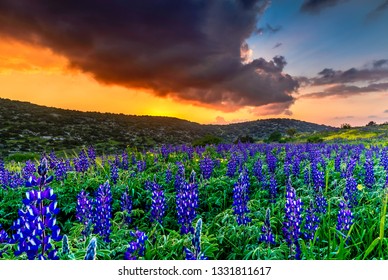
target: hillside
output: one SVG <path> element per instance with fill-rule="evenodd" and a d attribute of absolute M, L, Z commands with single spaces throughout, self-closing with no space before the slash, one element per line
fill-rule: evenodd
<path fill-rule="evenodd" d="M 0 98 L 0 158 L 19 152 L 35 152 L 68 150 L 90 145 L 95 146 L 98 150 L 107 152 L 122 149 L 128 146 L 134 146 L 140 148 L 145 148 L 165 144 L 191 144 L 194 140 L 207 135 L 212 135 L 220 137 L 226 142 L 233 142 L 240 136 L 248 135 L 257 140 L 265 139 L 273 132 L 277 131 L 284 133 L 290 128 L 294 128 L 298 132 L 316 132 L 332 130 L 332 127 L 290 119 L 267 119 L 227 125 L 203 125 L 193 122 L 170 117 L 139 116 L 119 114 L 74 111 L 35 105 L 27 102 L 12 101 Z"/>

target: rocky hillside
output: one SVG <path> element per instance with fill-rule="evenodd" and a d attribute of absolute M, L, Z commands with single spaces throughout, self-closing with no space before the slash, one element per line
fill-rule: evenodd
<path fill-rule="evenodd" d="M 289 119 L 274 119 L 262 120 L 226 125 L 204 125 L 175 118 L 168 117 L 138 116 L 119 114 L 73 111 L 35 105 L 27 102 L 12 101 L 0 98 L 0 158 L 11 154 L 21 152 L 38 152 L 56 150 L 67 150 L 92 145 L 98 149 L 106 151 L 122 149 L 128 146 L 135 146 L 139 148 L 146 148 L 163 144 L 176 144 L 191 143 L 195 140 L 206 135 L 213 135 L 221 138 L 226 142 L 233 142 L 239 137 L 248 135 L 256 140 L 264 139 L 274 131 L 285 133 L 289 128 L 293 128 L 298 132 L 313 132 L 334 129 L 327 126 Z"/>

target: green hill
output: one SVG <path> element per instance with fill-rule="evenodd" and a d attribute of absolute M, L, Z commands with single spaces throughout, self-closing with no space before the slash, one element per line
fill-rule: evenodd
<path fill-rule="evenodd" d="M 7 99 L 0 99 L 0 157 L 5 157 L 17 153 L 60 151 L 66 151 L 92 145 L 100 152 L 111 152 L 124 149 L 129 146 L 141 149 L 168 144 L 190 144 L 207 136 L 218 138 L 224 142 L 233 142 L 239 139 L 251 139 L 255 141 L 262 141 L 268 138 L 273 132 L 280 132 L 283 136 L 290 128 L 299 134 L 330 131 L 336 128 L 292 119 L 268 119 L 225 125 L 202 125 L 197 123 L 170 117 L 140 116 L 67 110 L 35 105 L 27 102 L 14 101 Z"/>

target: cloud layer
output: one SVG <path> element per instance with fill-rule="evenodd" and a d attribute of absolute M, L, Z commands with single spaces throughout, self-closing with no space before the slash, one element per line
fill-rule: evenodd
<path fill-rule="evenodd" d="M 321 10 L 326 9 L 326 8 L 335 6 L 341 2 L 348 1 L 346 0 L 305 0 L 301 7 L 301 11 L 304 12 L 310 13 L 317 14 L 321 12 Z"/>
<path fill-rule="evenodd" d="M 323 91 L 310 93 L 303 95 L 303 98 L 318 98 L 331 96 L 344 97 L 350 97 L 350 96 L 373 92 L 384 92 L 388 91 L 388 59 L 381 59 L 373 61 L 361 68 L 354 68 L 354 67 L 344 71 L 340 70 L 334 70 L 330 68 L 326 68 L 319 72 L 317 77 L 312 78 L 300 77 L 299 80 L 301 84 L 311 86 L 317 86 L 328 85 Z"/>
<path fill-rule="evenodd" d="M 382 0 L 382 2 L 374 9 L 367 15 L 367 19 L 370 20 L 374 19 L 381 16 L 384 12 L 388 11 L 388 0 Z"/>
<path fill-rule="evenodd" d="M 91 74 L 102 83 L 149 89 L 157 96 L 170 96 L 177 99 L 212 107 L 226 111 L 235 110 L 243 106 L 260 106 L 270 104 L 291 104 L 294 99 L 291 94 L 298 88 L 298 82 L 290 76 L 282 72 L 286 63 L 284 57 L 276 56 L 270 62 L 262 58 L 247 61 L 241 50 L 250 50 L 244 41 L 256 32 L 258 20 L 270 1 L 250 0 L 211 1 L 204 0 L 120 1 L 87 0 L 80 2 L 60 0 L 55 1 L 47 0 L 36 1 L 24 0 L 5 0 L 0 2 L 0 36 L 9 37 L 28 43 L 47 47 L 69 59 L 70 66 Z"/>

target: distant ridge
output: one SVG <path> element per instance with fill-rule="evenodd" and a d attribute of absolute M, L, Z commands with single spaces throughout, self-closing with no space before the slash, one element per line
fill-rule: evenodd
<path fill-rule="evenodd" d="M 272 119 L 260 120 L 224 125 L 204 125 L 172 117 L 144 116 L 91 112 L 85 112 L 61 109 L 37 105 L 27 102 L 14 101 L 0 98 L 0 158 L 13 153 L 34 151 L 35 152 L 72 149 L 92 145 L 103 150 L 116 149 L 123 149 L 128 146 L 133 146 L 144 148 L 165 144 L 191 144 L 194 140 L 207 135 L 219 136 L 227 142 L 233 142 L 240 136 L 248 135 L 258 140 L 266 138 L 273 132 L 278 131 L 284 134 L 289 128 L 294 128 L 299 132 L 310 132 L 332 130 L 336 128 L 292 119 Z"/>

